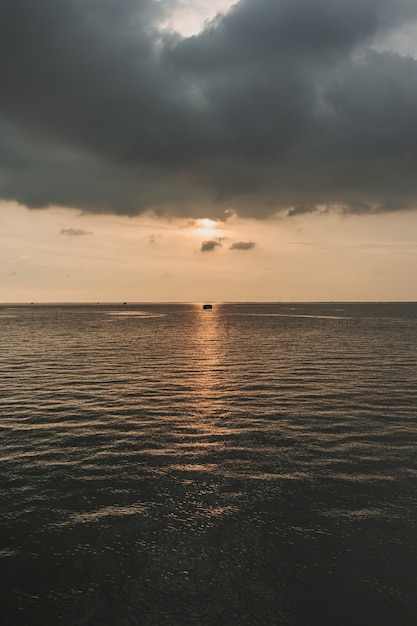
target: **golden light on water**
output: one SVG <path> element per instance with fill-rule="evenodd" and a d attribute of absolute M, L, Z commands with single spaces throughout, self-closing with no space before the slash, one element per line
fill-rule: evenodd
<path fill-rule="evenodd" d="M 199 309 L 195 337 L 196 350 L 200 357 L 197 396 L 198 394 L 200 406 L 209 412 L 214 409 L 216 392 L 215 390 L 220 362 L 220 353 L 221 339 L 219 331 L 219 322 L 216 307 L 211 310 L 203 310 L 202 304 L 197 305 Z"/>

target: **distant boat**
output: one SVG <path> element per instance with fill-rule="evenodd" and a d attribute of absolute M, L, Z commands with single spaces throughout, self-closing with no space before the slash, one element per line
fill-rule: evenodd
<path fill-rule="evenodd" d="M 203 307 L 204 310 L 211 310 L 213 308 L 211 304 L 204 304 Z"/>

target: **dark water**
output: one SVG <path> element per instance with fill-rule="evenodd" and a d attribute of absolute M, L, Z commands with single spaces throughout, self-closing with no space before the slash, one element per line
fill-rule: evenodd
<path fill-rule="evenodd" d="M 1 622 L 13 625 L 279 625 L 415 625 L 417 621 L 417 304 L 277 304 L 273 305 L 215 305 L 212 311 L 203 311 L 200 305 L 58 306 L 0 306 L 1 548 Z"/>

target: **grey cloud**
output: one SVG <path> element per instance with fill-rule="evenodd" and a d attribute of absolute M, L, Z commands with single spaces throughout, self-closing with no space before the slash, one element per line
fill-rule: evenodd
<path fill-rule="evenodd" d="M 297 206 L 290 209 L 287 214 L 287 217 L 291 217 L 308 214 L 315 213 L 319 210 L 317 207 L 313 205 L 300 205 L 302 206 Z"/>
<path fill-rule="evenodd" d="M 352 213 L 389 211 L 416 207 L 417 101 L 417 61 L 391 52 L 378 52 L 370 47 L 386 33 L 417 18 L 416 0 L 241 0 L 223 16 L 216 17 L 199 36 L 182 38 L 159 27 L 176 0 L 36 0 L 1 0 L 0 11 L 0 197 L 37 208 L 53 205 L 75 207 L 86 211 L 132 215 L 151 210 L 158 214 L 221 218 L 231 206 L 241 216 L 262 217 L 284 209 L 289 216 L 300 215 L 306 207 L 339 206 Z"/>
<path fill-rule="evenodd" d="M 385 201 L 379 204 L 372 204 L 355 200 L 347 200 L 344 204 L 322 205 L 307 205 L 294 207 L 288 211 L 286 217 L 291 218 L 297 216 L 309 214 L 324 214 L 332 211 L 344 215 L 375 215 L 385 213 L 389 213 L 406 210 L 407 206 L 403 202 Z"/>
<path fill-rule="evenodd" d="M 220 242 L 216 240 L 210 240 L 202 242 L 201 248 L 201 252 L 207 252 L 214 251 L 218 246 L 222 246 Z"/>
<path fill-rule="evenodd" d="M 254 242 L 248 241 L 250 242 L 236 242 L 232 244 L 229 248 L 229 249 L 234 250 L 249 250 L 254 248 L 256 244 Z"/>
<path fill-rule="evenodd" d="M 80 237 L 90 235 L 92 234 L 92 232 L 81 229 L 75 228 L 68 228 L 64 229 L 61 229 L 60 234 L 72 237 Z"/>

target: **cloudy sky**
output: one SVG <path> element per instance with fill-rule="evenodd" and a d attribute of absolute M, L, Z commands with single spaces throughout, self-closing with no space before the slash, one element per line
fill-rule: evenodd
<path fill-rule="evenodd" d="M 146 301 L 417 300 L 417 1 L 409 0 L 162 0 L 1 0 L 0 11 L 0 301 Z"/>

